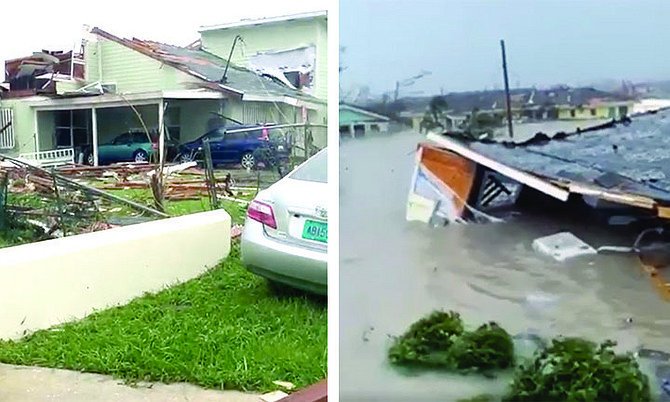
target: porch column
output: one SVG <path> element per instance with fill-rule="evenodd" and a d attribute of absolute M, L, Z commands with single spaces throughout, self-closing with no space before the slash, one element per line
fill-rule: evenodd
<path fill-rule="evenodd" d="M 34 120 L 35 140 L 35 152 L 39 152 L 39 132 L 38 115 L 38 111 L 34 109 Z"/>
<path fill-rule="evenodd" d="M 158 112 L 159 142 L 158 147 L 159 145 L 159 164 L 163 165 L 165 157 L 165 141 L 164 134 L 165 130 L 164 125 L 164 100 L 162 97 L 158 105 Z"/>
<path fill-rule="evenodd" d="M 94 162 L 94 166 L 98 166 L 99 161 L 98 156 L 98 139 L 97 116 L 97 112 L 95 107 L 92 107 L 91 112 L 92 110 L 92 136 L 93 144 L 92 146 Z"/>
<path fill-rule="evenodd" d="M 73 148 L 74 148 L 74 138 L 73 129 L 74 131 L 73 124 L 73 110 L 70 110 L 70 147 Z"/>

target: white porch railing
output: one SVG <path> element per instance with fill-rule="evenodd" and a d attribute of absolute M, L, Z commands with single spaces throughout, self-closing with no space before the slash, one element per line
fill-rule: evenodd
<path fill-rule="evenodd" d="M 37 165 L 42 167 L 59 166 L 69 164 L 74 164 L 75 160 L 75 153 L 73 148 L 66 148 L 54 150 L 20 154 L 19 158 L 23 159 L 29 162 L 33 162 Z"/>

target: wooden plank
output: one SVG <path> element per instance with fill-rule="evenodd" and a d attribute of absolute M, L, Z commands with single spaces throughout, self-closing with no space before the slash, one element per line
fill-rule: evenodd
<path fill-rule="evenodd" d="M 327 378 L 321 381 L 300 390 L 279 400 L 279 402 L 327 402 Z"/>
<path fill-rule="evenodd" d="M 670 207 L 657 206 L 657 210 L 659 218 L 670 219 Z"/>
<path fill-rule="evenodd" d="M 657 206 L 655 200 L 647 197 L 623 193 L 617 193 L 603 190 L 595 185 L 591 185 L 573 182 L 569 182 L 567 186 L 571 192 L 579 194 L 593 196 L 608 201 L 620 204 L 623 204 L 648 209 L 653 209 Z"/>
<path fill-rule="evenodd" d="M 472 190 L 476 171 L 476 164 L 468 159 L 457 154 L 443 149 L 426 144 L 420 144 L 420 162 L 432 173 L 454 192 L 459 196 L 453 202 L 458 211 L 458 215 L 462 217 L 465 207 L 465 200 L 467 200 Z"/>
<path fill-rule="evenodd" d="M 501 174 L 562 201 L 567 201 L 570 192 L 560 188 L 544 180 L 523 171 L 505 165 L 476 152 L 456 141 L 443 136 L 432 133 L 427 136 L 428 139 L 445 148 Z"/>

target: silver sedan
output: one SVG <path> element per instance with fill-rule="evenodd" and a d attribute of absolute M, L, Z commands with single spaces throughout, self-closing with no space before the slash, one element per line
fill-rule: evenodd
<path fill-rule="evenodd" d="M 324 149 L 296 168 L 285 177 L 259 193 L 249 205 L 241 245 L 242 260 L 247 269 L 272 281 L 320 294 L 327 294 L 327 254 L 328 232 L 327 209 L 328 194 L 327 185 L 327 149 Z"/>

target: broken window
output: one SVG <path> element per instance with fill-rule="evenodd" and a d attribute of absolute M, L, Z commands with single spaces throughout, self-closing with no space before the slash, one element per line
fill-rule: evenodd
<path fill-rule="evenodd" d="M 370 130 L 374 132 L 380 132 L 380 126 L 377 124 L 373 124 L 370 126 Z"/>
<path fill-rule="evenodd" d="M 15 144 L 14 132 L 13 125 L 13 110 L 10 108 L 0 108 L 0 149 L 10 149 L 14 148 Z"/>
<path fill-rule="evenodd" d="M 259 74 L 272 76 L 292 88 L 299 89 L 311 94 L 313 90 L 313 79 L 314 69 L 316 62 L 316 50 L 315 46 L 308 46 L 295 49 L 266 52 L 259 53 L 249 58 L 248 67 Z"/>
<path fill-rule="evenodd" d="M 296 71 L 289 71 L 283 73 L 287 80 L 296 88 L 301 88 L 301 76 L 300 72 Z"/>

